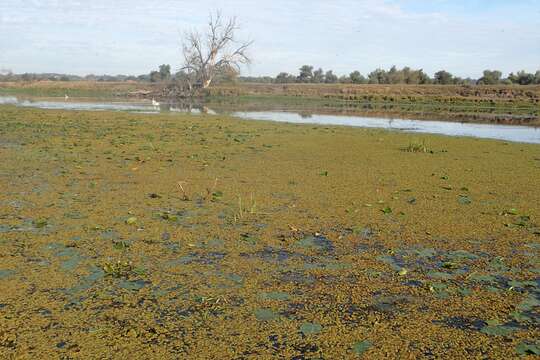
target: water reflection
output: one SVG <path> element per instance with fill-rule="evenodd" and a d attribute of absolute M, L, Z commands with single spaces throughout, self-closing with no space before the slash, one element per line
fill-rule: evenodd
<path fill-rule="evenodd" d="M 233 112 L 232 115 L 238 117 L 248 119 L 275 121 L 293 123 L 304 123 L 326 125 L 338 125 L 373 128 L 380 128 L 410 132 L 440 134 L 454 136 L 463 136 L 504 140 L 517 142 L 536 143 L 540 144 L 540 128 L 525 126 L 484 124 L 420 120 L 376 118 L 355 116 L 329 115 L 322 115 L 314 114 L 308 118 L 301 114 L 289 112 Z"/>
<path fill-rule="evenodd" d="M 217 111 L 203 104 L 195 104 L 187 102 L 178 102 L 172 103 L 160 102 L 159 106 L 154 106 L 150 100 L 125 101 L 84 101 L 73 99 L 66 100 L 48 99 L 19 98 L 12 96 L 0 96 L 0 104 L 9 104 L 24 107 L 33 107 L 47 109 L 104 111 L 125 111 L 149 114 L 168 113 L 174 115 L 175 113 L 196 115 L 203 114 L 215 115 L 220 114 L 227 114 L 246 119 L 274 121 L 282 122 L 330 125 L 338 125 L 373 128 L 379 128 L 420 133 L 429 133 L 456 136 L 464 136 L 540 144 L 540 128 L 528 126 L 468 123 L 445 121 L 416 120 L 410 119 L 373 117 L 346 115 L 333 115 L 321 114 L 316 111 L 275 111 L 276 105 L 272 106 L 273 111 L 240 111 L 244 109 L 251 109 L 256 108 L 256 104 L 232 105 L 221 107 Z M 285 105 L 282 110 L 286 110 Z"/>

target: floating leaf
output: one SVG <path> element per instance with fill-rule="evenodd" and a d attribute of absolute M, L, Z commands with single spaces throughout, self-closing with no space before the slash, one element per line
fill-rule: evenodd
<path fill-rule="evenodd" d="M 269 292 L 267 293 L 263 293 L 259 296 L 263 299 L 268 300 L 272 300 L 285 301 L 290 299 L 290 295 L 286 293 L 282 292 Z"/>
<path fill-rule="evenodd" d="M 364 340 L 356 343 L 355 344 L 353 347 L 353 352 L 357 355 L 361 355 L 366 351 L 372 346 L 372 343 L 368 340 Z"/>
<path fill-rule="evenodd" d="M 280 316 L 276 314 L 276 313 L 269 309 L 268 309 L 258 308 L 260 309 L 256 309 L 254 313 L 257 320 L 266 322 L 267 321 L 271 321 L 276 319 Z"/>
<path fill-rule="evenodd" d="M 472 200 L 466 195 L 459 195 L 458 200 L 458 202 L 462 205 L 468 205 L 472 203 Z"/>
<path fill-rule="evenodd" d="M 137 222 L 137 218 L 135 217 L 132 217 L 128 218 L 125 222 L 127 223 L 125 224 L 131 225 L 135 224 Z"/>
<path fill-rule="evenodd" d="M 319 333 L 322 329 L 322 327 L 320 324 L 316 323 L 312 323 L 306 322 L 301 325 L 300 330 L 305 336 Z"/>
<path fill-rule="evenodd" d="M 540 348 L 539 346 L 535 344 L 521 343 L 516 348 L 516 352 L 520 355 L 540 355 Z"/>
<path fill-rule="evenodd" d="M 392 213 L 392 209 L 390 207 L 386 207 L 382 209 L 381 208 L 381 212 L 383 212 L 385 214 L 390 214 Z"/>

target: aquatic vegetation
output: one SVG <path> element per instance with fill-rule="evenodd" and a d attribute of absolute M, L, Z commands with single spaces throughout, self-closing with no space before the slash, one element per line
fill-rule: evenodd
<path fill-rule="evenodd" d="M 141 357 L 186 358 L 198 351 L 203 357 L 318 358 L 400 358 L 405 348 L 414 357 L 466 358 L 471 357 L 510 358 L 537 351 L 539 248 L 534 228 L 540 215 L 538 186 L 529 180 L 539 174 L 529 161 L 537 146 L 425 135 L 430 147 L 449 149 L 434 156 L 413 156 L 397 153 L 394 144 L 406 144 L 411 135 L 378 130 L 242 121 L 226 117 L 148 116 L 140 114 L 43 111 L 2 107 L 0 114 L 0 180 L 4 186 L 0 196 L 0 251 L 3 255 L 0 273 L 0 357 L 94 357 L 112 346 L 122 353 L 138 353 Z M 22 143 L 18 148 L 2 147 L 3 141 Z M 35 224 L 43 218 L 48 223 L 39 229 Z"/>
<path fill-rule="evenodd" d="M 429 150 L 426 144 L 425 145 L 425 140 L 424 140 L 420 142 L 410 142 L 407 147 L 403 148 L 403 151 L 413 153 L 433 153 L 433 151 Z"/>
<path fill-rule="evenodd" d="M 102 268 L 106 275 L 115 278 L 127 278 L 131 274 L 133 270 L 133 266 L 131 262 L 121 261 L 115 262 L 108 262 L 103 264 Z"/>

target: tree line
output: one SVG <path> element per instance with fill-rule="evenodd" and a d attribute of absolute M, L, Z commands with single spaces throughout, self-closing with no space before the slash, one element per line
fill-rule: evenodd
<path fill-rule="evenodd" d="M 329 84 L 426 84 L 453 85 L 497 85 L 501 84 L 508 85 L 525 85 L 540 84 L 540 70 L 535 73 L 530 73 L 523 70 L 503 76 L 502 72 L 497 70 L 485 70 L 479 79 L 465 78 L 458 77 L 445 70 L 438 71 L 431 77 L 421 69 L 413 69 L 406 67 L 398 69 L 395 65 L 388 70 L 376 69 L 365 76 L 358 71 L 354 71 L 347 75 L 338 76 L 331 70 L 325 71 L 321 68 L 316 69 L 310 65 L 303 65 L 296 75 L 283 72 L 274 77 L 270 76 L 253 77 L 239 76 L 238 72 L 231 68 L 216 76 L 215 83 L 232 83 L 236 82 L 253 83 L 269 83 L 286 84 L 290 83 Z M 146 74 L 136 76 L 130 75 L 96 75 L 92 74 L 84 76 L 50 73 L 37 74 L 33 73 L 16 74 L 6 70 L 0 73 L 0 81 L 81 81 L 122 82 L 126 81 L 158 83 L 181 81 L 188 75 L 182 70 L 172 74 L 171 65 L 163 64 L 156 69 Z"/>
<path fill-rule="evenodd" d="M 318 84 L 322 83 L 331 84 L 339 83 L 344 84 L 426 84 L 449 85 L 493 85 L 504 84 L 509 85 L 514 84 L 523 85 L 540 84 L 540 69 L 535 73 L 529 73 L 523 70 L 513 73 L 508 74 L 508 76 L 503 78 L 502 72 L 497 70 L 485 70 L 479 79 L 463 78 L 454 75 L 447 71 L 443 70 L 436 72 L 432 77 L 427 74 L 421 69 L 413 69 L 406 67 L 399 69 L 394 65 L 388 70 L 378 68 L 365 76 L 358 71 L 354 71 L 347 75 L 338 76 L 331 70 L 325 71 L 321 68 L 316 69 L 310 65 L 303 65 L 299 70 L 298 74 L 292 74 L 285 72 L 281 72 L 275 77 L 240 77 L 239 80 L 244 82 L 273 83 L 303 83 Z"/>

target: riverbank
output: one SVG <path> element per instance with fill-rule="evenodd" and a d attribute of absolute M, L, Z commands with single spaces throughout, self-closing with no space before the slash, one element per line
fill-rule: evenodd
<path fill-rule="evenodd" d="M 190 101 L 197 106 L 204 106 L 225 111 L 233 110 L 254 111 L 298 111 L 306 114 L 315 113 L 342 114 L 372 117 L 403 118 L 465 122 L 540 126 L 540 86 L 424 86 L 384 85 L 270 84 L 238 84 L 233 86 L 218 85 L 204 91 L 204 96 Z M 0 83 L 0 95 L 34 99 L 59 97 L 63 99 L 66 94 L 72 99 L 87 101 L 98 99 L 110 101 L 116 100 L 125 101 L 130 100 L 142 101 L 157 98 L 161 103 L 179 107 L 187 100 L 168 98 L 163 84 L 154 84 L 130 82 L 118 83 L 90 82 L 50 82 Z"/>
<path fill-rule="evenodd" d="M 121 113 L 50 111 L 0 106 L 0 184 L 0 285 L 0 352 L 1 356 L 80 357 L 108 356 L 112 347 L 120 357 L 135 353 L 147 358 L 191 357 L 210 358 L 267 357 L 346 358 L 364 354 L 370 358 L 428 357 L 457 358 L 485 356 L 504 359 L 538 351 L 538 293 L 540 214 L 540 193 L 535 179 L 540 178 L 540 146 L 479 139 L 400 133 L 384 130 L 240 120 L 224 116 L 176 116 Z"/>

